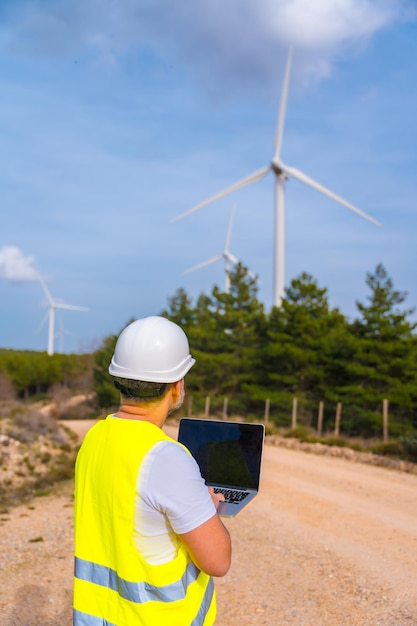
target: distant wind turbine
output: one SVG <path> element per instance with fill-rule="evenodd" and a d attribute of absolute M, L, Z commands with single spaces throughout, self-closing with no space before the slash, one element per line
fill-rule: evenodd
<path fill-rule="evenodd" d="M 48 302 L 48 313 L 49 317 L 48 332 L 48 338 L 47 351 L 48 355 L 54 355 L 54 341 L 55 333 L 54 329 L 55 323 L 55 310 L 60 309 L 80 311 L 88 311 L 89 309 L 82 307 L 74 305 L 64 303 L 60 303 L 53 299 L 51 294 L 42 276 L 38 273 L 38 277 Z"/>
<path fill-rule="evenodd" d="M 269 165 L 253 173 L 170 220 L 171 223 L 181 219 L 207 205 L 237 190 L 262 179 L 272 170 L 275 177 L 275 208 L 274 241 L 274 286 L 273 301 L 275 306 L 280 306 L 285 293 L 285 180 L 293 178 L 329 197 L 362 217 L 379 226 L 379 222 L 347 201 L 295 168 L 285 165 L 281 158 L 282 139 L 287 100 L 292 58 L 292 45 L 289 50 L 284 78 L 278 119 L 275 137 L 274 154 L 272 161 Z"/>
<path fill-rule="evenodd" d="M 230 293 L 230 280 L 231 264 L 233 263 L 237 265 L 239 262 L 237 258 L 229 250 L 231 235 L 235 212 L 235 206 L 231 212 L 225 243 L 224 249 L 222 253 L 189 269 L 182 273 L 185 274 L 193 272 L 203 268 L 213 263 L 215 263 L 224 259 L 225 263 L 225 293 Z M 251 272 L 248 273 L 253 276 Z"/>
<path fill-rule="evenodd" d="M 59 319 L 59 328 L 57 332 L 56 332 L 54 336 L 58 341 L 59 349 L 60 353 L 64 353 L 64 345 L 65 335 L 75 337 L 75 334 L 67 330 L 64 326 L 62 319 Z"/>

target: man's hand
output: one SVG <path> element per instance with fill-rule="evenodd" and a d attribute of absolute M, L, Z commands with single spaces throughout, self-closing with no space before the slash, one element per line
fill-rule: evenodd
<path fill-rule="evenodd" d="M 180 536 L 188 551 L 193 561 L 197 567 L 212 576 L 221 577 L 225 575 L 229 569 L 231 562 L 231 541 L 229 533 L 218 514 L 214 514 L 209 520 L 193 530 Z M 208 489 L 216 509 L 220 502 L 225 500 L 224 495 L 220 493 L 214 493 L 213 487 L 209 487 Z"/>
<path fill-rule="evenodd" d="M 213 501 L 214 505 L 216 509 L 217 510 L 219 503 L 225 501 L 225 496 L 221 493 L 215 493 L 213 487 L 209 487 L 208 489 Z"/>

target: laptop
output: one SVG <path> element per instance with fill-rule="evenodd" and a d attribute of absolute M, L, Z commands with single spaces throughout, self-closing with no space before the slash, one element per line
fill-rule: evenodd
<path fill-rule="evenodd" d="M 219 504 L 218 513 L 225 517 L 233 517 L 257 495 L 259 489 L 261 462 L 264 441 L 265 427 L 261 424 L 235 422 L 196 418 L 181 418 L 179 424 L 178 441 L 186 447 L 198 463 L 202 476 L 208 486 L 213 486 L 215 493 L 223 493 L 226 501 Z"/>

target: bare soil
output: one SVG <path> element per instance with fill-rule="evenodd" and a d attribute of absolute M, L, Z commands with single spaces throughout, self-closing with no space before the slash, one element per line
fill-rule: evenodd
<path fill-rule="evenodd" d="M 415 473 L 355 462 L 357 458 L 335 458 L 282 447 L 278 445 L 266 445 L 261 490 L 257 498 L 234 519 L 224 520 L 233 538 L 233 564 L 227 576 L 216 581 L 219 626 L 277 625 L 322 626 L 417 626 L 417 477 Z M 73 483 L 61 483 L 52 494 L 15 507 L 0 515 L 0 625 L 5 626 L 70 626 L 72 585 L 72 523 Z M 66 424 L 82 435 L 92 422 L 80 421 Z M 175 428 L 168 426 L 167 431 L 175 437 Z"/>

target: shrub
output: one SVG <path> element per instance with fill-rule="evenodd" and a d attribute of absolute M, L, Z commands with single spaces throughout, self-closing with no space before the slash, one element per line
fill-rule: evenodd
<path fill-rule="evenodd" d="M 412 462 L 417 462 L 417 435 L 412 436 L 404 437 L 399 439 L 399 443 L 402 449 L 403 453 L 406 458 Z"/>
<path fill-rule="evenodd" d="M 322 440 L 322 443 L 329 446 L 336 447 L 350 447 L 350 445 L 346 439 L 340 437 L 330 436 Z"/>
<path fill-rule="evenodd" d="M 274 424 L 268 423 L 266 424 L 265 425 L 265 435 L 275 435 L 279 434 L 279 430 Z"/>
<path fill-rule="evenodd" d="M 58 434 L 59 430 L 56 420 L 50 416 L 34 409 L 23 405 L 19 405 L 10 412 L 11 424 L 8 433 L 9 436 L 23 443 L 30 443 L 37 439 L 39 436 L 44 435 Z"/>
<path fill-rule="evenodd" d="M 309 442 L 311 437 L 309 428 L 305 426 L 300 425 L 295 428 L 289 430 L 285 432 L 284 437 L 289 438 L 296 438 L 300 440 L 300 441 Z"/>
<path fill-rule="evenodd" d="M 390 441 L 392 442 L 382 443 L 376 444 L 371 447 L 371 452 L 378 455 L 384 456 L 388 456 L 401 458 L 403 456 L 403 452 L 401 444 L 397 441 Z"/>

